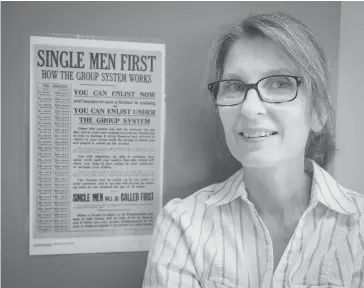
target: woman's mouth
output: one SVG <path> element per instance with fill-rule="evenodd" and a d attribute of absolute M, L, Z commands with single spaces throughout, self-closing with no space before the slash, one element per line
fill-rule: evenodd
<path fill-rule="evenodd" d="M 274 135 L 278 134 L 277 132 L 273 131 L 259 131 L 255 132 L 243 132 L 239 133 L 243 138 L 245 140 L 262 140 Z"/>

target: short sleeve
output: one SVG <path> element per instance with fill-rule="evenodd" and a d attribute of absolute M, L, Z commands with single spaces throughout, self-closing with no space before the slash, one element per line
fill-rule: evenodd
<path fill-rule="evenodd" d="M 164 206 L 157 218 L 153 233 L 152 241 L 149 253 L 144 276 L 143 288 L 178 287 L 200 287 L 196 275 L 196 271 L 192 256 L 181 225 L 181 218 L 186 212 L 183 211 L 183 201 L 179 199 L 173 199 Z"/>

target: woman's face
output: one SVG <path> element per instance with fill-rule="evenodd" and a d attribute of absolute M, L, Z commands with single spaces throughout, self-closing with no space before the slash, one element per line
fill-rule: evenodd
<path fill-rule="evenodd" d="M 263 102 L 254 89 L 250 89 L 242 105 L 219 107 L 219 114 L 224 128 L 225 136 L 230 152 L 245 167 L 268 167 L 277 166 L 288 160 L 298 159 L 304 156 L 306 142 L 311 126 L 310 108 L 311 108 L 310 98 L 300 85 L 297 98 L 290 102 L 275 104 Z M 281 74 L 296 76 L 300 76 L 291 60 L 271 41 L 260 37 L 240 39 L 233 44 L 226 58 L 223 75 L 223 79 L 237 78 L 246 83 L 255 83 L 265 76 Z M 262 137 L 247 137 L 263 131 L 275 131 L 274 135 Z"/>

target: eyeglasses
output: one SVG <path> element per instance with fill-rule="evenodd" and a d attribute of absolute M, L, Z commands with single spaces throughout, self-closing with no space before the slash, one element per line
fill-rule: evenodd
<path fill-rule="evenodd" d="M 249 90 L 251 89 L 255 89 L 261 100 L 267 103 L 283 103 L 293 101 L 297 96 L 298 92 L 298 88 L 303 80 L 301 77 L 286 75 L 272 75 L 261 79 L 255 83 L 247 84 L 239 80 L 221 80 L 208 84 L 208 88 L 212 95 L 215 104 L 219 106 L 231 106 L 238 105 L 244 101 Z"/>

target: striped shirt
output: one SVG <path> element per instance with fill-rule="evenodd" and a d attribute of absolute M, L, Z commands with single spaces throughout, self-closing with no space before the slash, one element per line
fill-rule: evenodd
<path fill-rule="evenodd" d="M 157 217 L 143 282 L 143 288 L 159 287 L 182 288 L 212 287 L 219 288 L 227 287 L 258 288 L 282 288 L 327 287 L 364 288 L 364 196 L 341 186 L 323 169 L 313 161 L 309 161 L 312 170 L 312 182 L 310 203 L 300 220 L 275 271 L 273 273 L 273 245 L 268 231 L 253 205 L 249 200 L 243 181 L 243 171 L 240 170 L 223 182 L 209 186 L 184 199 L 174 199 L 167 203 Z"/>

